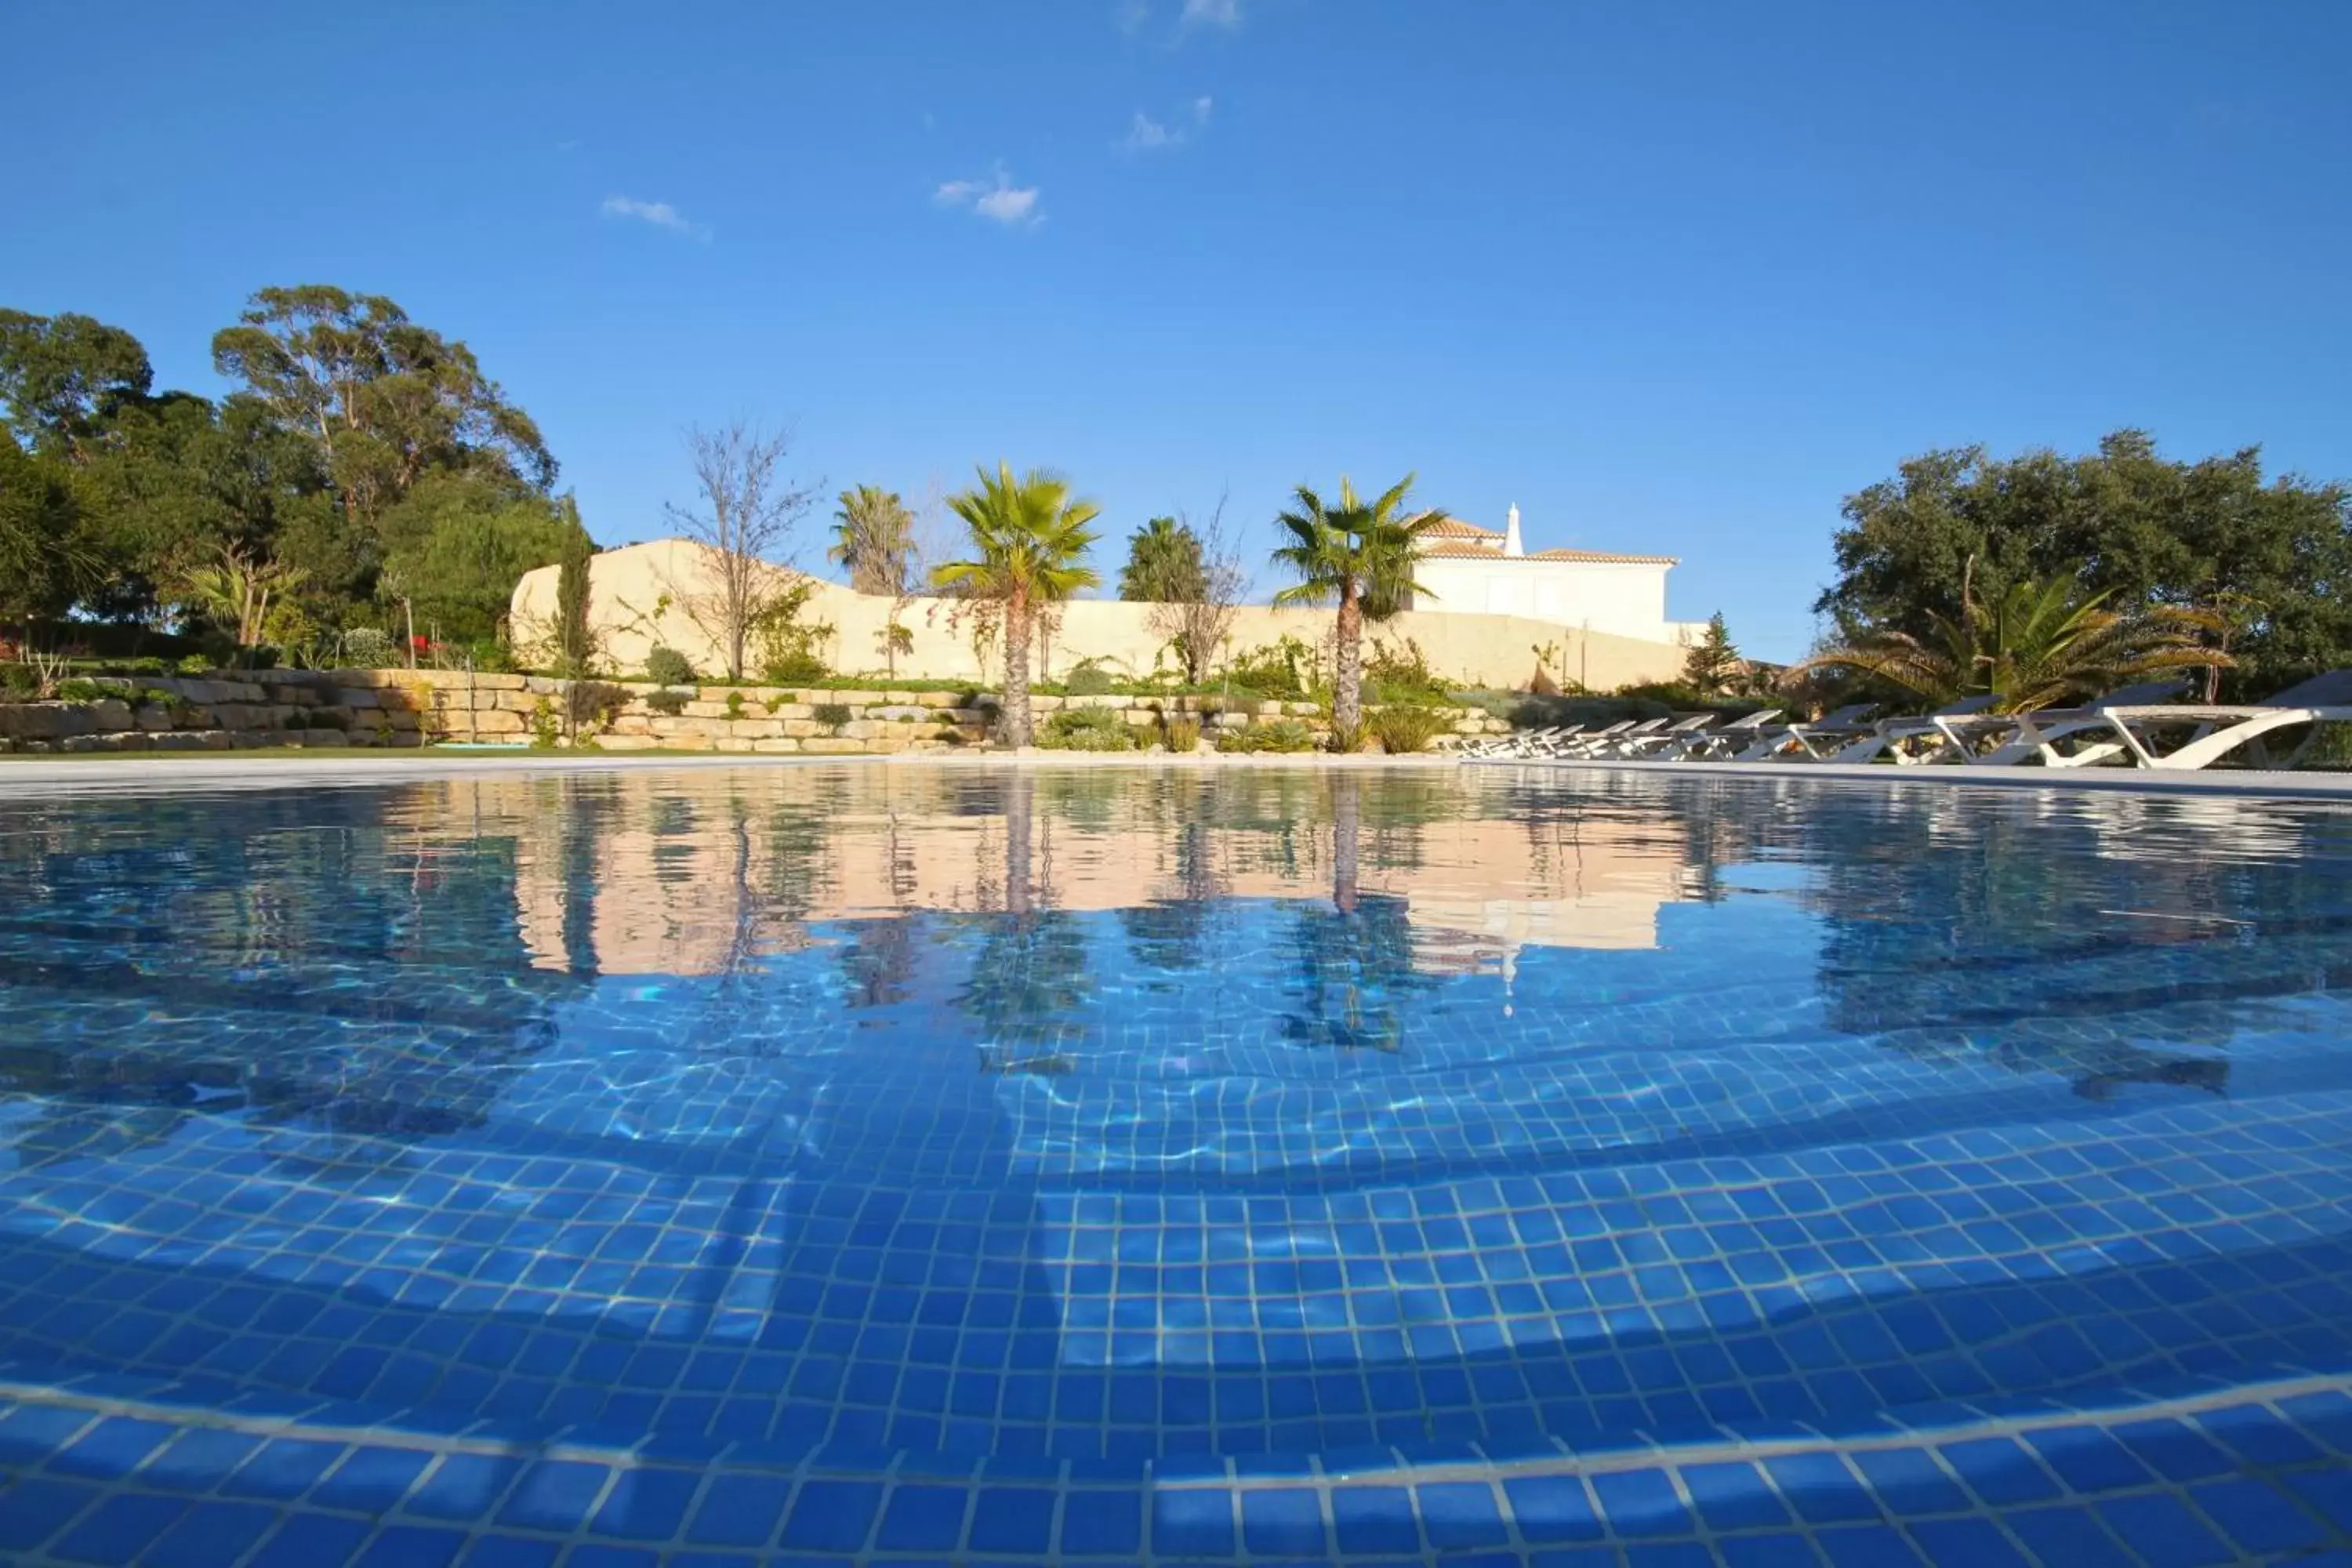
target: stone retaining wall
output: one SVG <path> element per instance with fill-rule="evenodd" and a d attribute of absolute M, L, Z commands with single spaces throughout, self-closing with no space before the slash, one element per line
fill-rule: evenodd
<path fill-rule="evenodd" d="M 757 687 L 662 688 L 641 682 L 582 682 L 577 726 L 565 723 L 575 683 L 549 678 L 434 670 L 271 670 L 208 677 L 101 677 L 94 682 L 123 695 L 84 703 L 0 701 L 0 752 L 225 751 L 272 747 L 412 747 L 440 742 L 523 744 L 551 735 L 555 744 L 613 751 L 680 750 L 755 753 L 857 754 L 940 750 L 984 742 L 998 701 L 994 694 L 944 688 L 915 691 L 835 690 Z M 1063 708 L 1111 708 L 1129 725 L 1158 725 L 1164 713 L 1200 717 L 1205 731 L 1289 717 L 1323 730 L 1314 704 L 1184 697 L 1035 696 L 1031 699 L 1039 726 Z M 1477 710 L 1454 710 L 1454 728 L 1465 735 L 1502 731 L 1506 725 Z"/>

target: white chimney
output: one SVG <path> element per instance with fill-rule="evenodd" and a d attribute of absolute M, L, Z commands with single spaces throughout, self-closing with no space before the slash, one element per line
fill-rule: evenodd
<path fill-rule="evenodd" d="M 1519 511 L 1515 503 L 1508 507 L 1506 536 L 1502 553 L 1508 558 L 1518 558 L 1524 556 Z"/>

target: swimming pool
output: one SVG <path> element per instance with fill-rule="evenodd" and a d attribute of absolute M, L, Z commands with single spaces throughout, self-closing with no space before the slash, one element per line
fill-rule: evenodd
<path fill-rule="evenodd" d="M 1258 769 L 842 766 L 509 776 L 352 787 L 149 793 L 0 806 L 0 1543 L 36 1563 L 691 1565 L 750 1563 L 1939 1563 L 2254 1562 L 2352 1547 L 2352 815 L 2295 803 L 1725 779 Z"/>

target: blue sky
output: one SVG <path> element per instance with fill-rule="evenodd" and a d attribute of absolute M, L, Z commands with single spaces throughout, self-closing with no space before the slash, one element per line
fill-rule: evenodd
<path fill-rule="evenodd" d="M 141 335 L 166 384 L 216 391 L 205 345 L 256 286 L 323 281 L 392 295 L 417 319 L 463 340 L 546 430 L 594 533 L 610 542 L 656 536 L 661 500 L 687 495 L 677 429 L 739 415 L 793 425 L 808 479 L 952 489 L 982 460 L 1065 468 L 1120 534 L 1154 513 L 1227 505 L 1258 555 L 1289 485 L 1420 472 L 1422 498 L 1494 527 L 1516 500 L 1531 544 L 1676 553 L 1672 613 L 1695 619 L 1720 606 L 1751 652 L 1789 657 L 1807 642 L 1840 499 L 1931 445 L 2085 447 L 2113 426 L 2147 426 L 2177 456 L 2262 443 L 2274 468 L 2352 478 L 2344 365 L 2352 356 L 2351 5 L 1611 5 L 1505 0 L 1465 5 L 1339 0 L 1035 0 L 1029 4 L 688 5 L 116 5 L 20 0 L 11 9 L 13 191 L 0 230 L 0 305 L 93 313 Z"/>

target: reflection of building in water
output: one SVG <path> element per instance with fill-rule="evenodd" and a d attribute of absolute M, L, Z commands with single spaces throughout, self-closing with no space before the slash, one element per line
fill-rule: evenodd
<path fill-rule="evenodd" d="M 808 922 L 882 919 L 915 911 L 985 912 L 1017 905 L 1076 911 L 1129 910 L 1213 899 L 1330 900 L 1335 872 L 1328 795 L 1320 777 L 1179 777 L 1160 790 L 1133 791 L 1131 775 L 840 774 L 798 770 L 754 774 L 627 774 L 596 783 L 602 809 L 517 810 L 519 916 L 523 940 L 538 966 L 592 965 L 604 973 L 712 973 L 755 956 L 806 946 Z M 1431 973 L 1506 970 L 1525 946 L 1631 949 L 1655 946 L 1657 907 L 1692 895 L 1685 844 L 1649 819 L 1532 820 L 1498 815 L 1401 823 L 1382 817 L 1377 796 L 1360 836 L 1361 889 L 1404 901 L 1417 967 Z M 1013 843 L 1027 845 L 1024 865 L 1007 863 Z"/>

